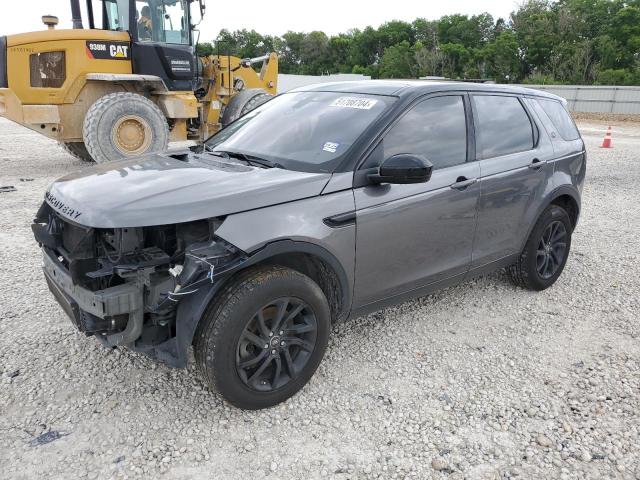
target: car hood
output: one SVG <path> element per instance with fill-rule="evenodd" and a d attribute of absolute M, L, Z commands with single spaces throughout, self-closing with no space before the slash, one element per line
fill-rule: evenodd
<path fill-rule="evenodd" d="M 154 155 L 97 165 L 58 179 L 51 184 L 45 196 L 47 203 L 63 216 L 81 225 L 97 228 L 114 228 L 147 226 L 180 223 L 241 212 L 319 195 L 331 177 L 330 173 L 312 173 L 298 172 L 275 168 L 254 167 L 206 154 L 179 155 L 180 159 L 167 155 Z"/>

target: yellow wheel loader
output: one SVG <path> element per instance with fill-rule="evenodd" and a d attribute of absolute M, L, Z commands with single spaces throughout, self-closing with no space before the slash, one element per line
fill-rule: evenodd
<path fill-rule="evenodd" d="M 278 62 L 275 52 L 252 60 L 227 55 L 195 56 L 196 33 L 191 16 L 204 16 L 205 0 L 86 0 L 87 29 L 83 28 L 80 0 L 71 0 L 73 29 L 56 29 L 57 18 L 49 15 L 42 17 L 47 30 L 0 37 L 0 115 L 60 142 L 73 155 L 84 160 L 100 162 L 165 150 L 169 141 L 202 140 L 245 113 L 263 103 L 276 93 Z M 259 73 L 253 68 L 259 64 L 261 68 Z"/>

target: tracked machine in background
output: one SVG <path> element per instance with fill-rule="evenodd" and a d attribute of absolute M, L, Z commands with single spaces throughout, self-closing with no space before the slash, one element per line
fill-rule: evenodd
<path fill-rule="evenodd" d="M 0 115 L 60 142 L 68 151 L 78 158 L 100 162 L 165 150 L 169 141 L 202 140 L 245 113 L 263 103 L 276 93 L 278 62 L 275 52 L 252 60 L 227 55 L 197 56 L 195 50 L 197 32 L 191 18 L 192 10 L 202 18 L 205 10 L 204 0 L 86 0 L 86 15 L 89 28 L 84 29 L 79 0 L 71 0 L 73 30 L 56 29 L 58 18 L 47 15 L 42 18 L 48 30 L 0 37 Z M 253 67 L 259 64 L 261 68 L 258 73 Z"/>

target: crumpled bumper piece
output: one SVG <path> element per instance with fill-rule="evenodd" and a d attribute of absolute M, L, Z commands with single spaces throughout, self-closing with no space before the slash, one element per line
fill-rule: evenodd
<path fill-rule="evenodd" d="M 134 282 L 124 284 L 97 291 L 91 291 L 73 283 L 70 275 L 51 250 L 43 247 L 43 270 L 50 290 L 77 328 L 84 331 L 83 324 L 83 315 L 87 314 L 102 319 L 114 318 L 121 315 L 128 315 L 128 321 L 123 331 L 102 336 L 101 340 L 108 346 L 128 345 L 134 342 L 141 334 L 143 325 L 143 287 Z"/>

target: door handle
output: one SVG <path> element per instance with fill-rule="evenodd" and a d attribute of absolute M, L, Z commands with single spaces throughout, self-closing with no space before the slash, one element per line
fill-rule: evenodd
<path fill-rule="evenodd" d="M 529 168 L 533 170 L 538 170 L 544 166 L 547 162 L 545 161 L 541 161 L 540 159 L 536 158 L 534 158 L 527 168 Z"/>
<path fill-rule="evenodd" d="M 457 181 L 449 186 L 453 189 L 460 190 L 464 190 L 470 186 L 476 183 L 478 179 L 477 178 L 473 178 L 469 179 L 467 177 L 461 176 L 456 179 L 456 180 Z"/>

